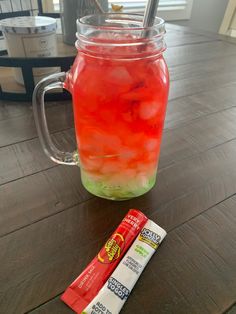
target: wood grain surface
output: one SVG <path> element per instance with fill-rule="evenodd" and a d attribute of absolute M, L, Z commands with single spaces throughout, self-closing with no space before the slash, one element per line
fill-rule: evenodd
<path fill-rule="evenodd" d="M 126 202 L 113 202 L 97 198 L 86 192 L 81 183 L 79 169 L 75 167 L 57 166 L 45 156 L 38 140 L 30 103 L 0 102 L 0 298 L 0 314 L 60 314 L 73 313 L 59 299 L 60 295 L 96 254 L 107 238 L 130 208 L 138 208 L 168 231 L 167 237 L 147 267 L 125 305 L 122 313 L 142 314 L 204 314 L 235 313 L 236 293 L 236 90 L 236 46 L 232 40 L 174 25 L 167 25 L 167 40 L 168 48 L 165 55 L 170 71 L 171 87 L 162 145 L 157 183 L 152 191 L 141 197 Z M 73 127 L 73 110 L 70 102 L 47 103 L 47 116 L 50 130 L 57 145 L 72 151 L 76 145 Z"/>

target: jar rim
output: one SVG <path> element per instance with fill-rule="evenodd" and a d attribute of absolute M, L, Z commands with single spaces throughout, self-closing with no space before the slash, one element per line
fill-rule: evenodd
<path fill-rule="evenodd" d="M 156 34 L 161 35 L 165 34 L 165 22 L 161 17 L 156 17 L 153 25 L 149 27 L 143 27 L 143 15 L 139 14 L 117 13 L 106 13 L 102 14 L 98 14 L 88 15 L 81 18 L 77 20 L 77 29 L 80 34 L 80 27 L 92 27 L 93 29 L 113 31 L 148 31 L 155 30 Z M 120 26 L 123 24 L 127 24 L 127 26 Z"/>
<path fill-rule="evenodd" d="M 161 54 L 165 51 L 166 47 L 164 39 L 165 29 L 165 23 L 163 19 L 156 17 L 153 26 L 149 27 L 143 27 L 143 15 L 137 14 L 130 14 L 108 13 L 107 14 L 91 15 L 83 17 L 79 20 L 77 22 L 78 31 L 76 35 L 78 40 L 76 42 L 76 48 L 84 53 L 101 58 L 126 59 L 140 59 L 140 58 L 157 56 Z M 128 49 L 122 49 L 127 47 L 131 47 Z"/>

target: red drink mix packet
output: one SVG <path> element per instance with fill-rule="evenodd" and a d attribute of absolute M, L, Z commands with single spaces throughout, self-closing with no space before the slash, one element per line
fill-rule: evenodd
<path fill-rule="evenodd" d="M 131 209 L 111 236 L 107 241 L 98 254 L 90 263 L 74 282 L 69 286 L 61 297 L 62 302 L 63 301 L 77 313 L 81 313 L 84 308 L 91 302 L 98 293 L 114 270 L 145 224 L 148 219 L 143 213 L 135 209 Z"/>

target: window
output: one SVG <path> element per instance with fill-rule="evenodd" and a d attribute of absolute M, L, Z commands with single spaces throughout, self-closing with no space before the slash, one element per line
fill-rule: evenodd
<path fill-rule="evenodd" d="M 35 0 L 26 0 L 22 1 L 16 0 L 0 0 L 0 14 L 3 13 L 7 13 L 21 11 L 30 11 L 31 14 L 37 14 L 38 10 L 37 1 Z"/>
<path fill-rule="evenodd" d="M 158 11 L 158 15 L 166 20 L 172 20 L 189 19 L 191 15 L 193 0 L 160 0 L 159 5 Z M 124 6 L 124 12 L 137 12 L 143 13 L 147 0 L 146 1 L 142 0 L 107 0 L 110 2 L 108 3 L 113 3 Z"/>
<path fill-rule="evenodd" d="M 193 1 L 194 0 L 160 0 L 159 5 L 158 11 L 158 15 L 168 21 L 169 20 L 173 20 L 190 19 Z M 128 12 L 126 13 L 132 12 L 143 13 L 147 0 L 108 0 L 109 4 L 113 3 L 119 5 L 123 5 L 124 7 L 124 12 Z M 54 7 L 54 11 L 59 11 L 59 0 L 52 0 Z M 44 3 L 50 3 L 50 1 L 44 1 Z"/>

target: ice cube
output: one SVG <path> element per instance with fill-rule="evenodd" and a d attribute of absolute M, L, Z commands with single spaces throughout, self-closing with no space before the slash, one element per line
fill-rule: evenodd
<path fill-rule="evenodd" d="M 137 156 L 137 152 L 134 150 L 130 149 L 127 147 L 122 147 L 120 150 L 120 154 L 119 158 L 123 160 L 130 160 L 136 157 Z"/>
<path fill-rule="evenodd" d="M 100 170 L 101 173 L 109 175 L 109 174 L 118 173 L 121 171 L 120 166 L 119 168 L 119 163 L 116 161 L 109 161 L 108 157 L 105 161 L 104 159 L 104 163 Z"/>
<path fill-rule="evenodd" d="M 154 118 L 158 113 L 159 108 L 159 104 L 157 102 L 153 101 L 154 102 L 141 102 L 139 106 L 139 117 L 144 120 L 148 120 Z"/>
<path fill-rule="evenodd" d="M 157 162 L 158 156 L 157 152 L 155 151 L 151 152 L 149 152 L 147 158 L 148 162 L 153 163 L 153 162 Z"/>
<path fill-rule="evenodd" d="M 142 173 L 138 173 L 140 174 L 137 174 L 136 179 L 137 185 L 142 188 L 148 188 L 149 184 L 149 180 L 147 174 Z"/>
<path fill-rule="evenodd" d="M 107 74 L 107 78 L 111 83 L 112 84 L 125 85 L 129 85 L 133 83 L 133 81 L 132 77 L 126 69 L 127 68 L 120 66 L 118 66 L 110 69 L 112 70 Z"/>
<path fill-rule="evenodd" d="M 138 172 L 142 174 L 145 174 L 147 176 L 153 175 L 156 171 L 157 167 L 157 162 L 156 157 L 155 159 L 151 161 L 141 162 L 137 163 L 136 167 L 137 171 Z"/>
<path fill-rule="evenodd" d="M 112 186 L 113 187 L 117 187 L 115 188 L 119 189 L 125 186 L 127 182 L 127 180 L 123 175 L 123 174 L 118 173 L 114 173 L 108 180 L 108 184 Z"/>
<path fill-rule="evenodd" d="M 111 146 L 120 147 L 121 143 L 121 141 L 118 136 L 106 133 L 101 130 L 94 130 L 92 136 L 94 140 L 99 142 L 107 146 Z"/>
<path fill-rule="evenodd" d="M 138 153 L 141 149 L 140 144 L 144 142 L 145 140 L 145 133 L 141 132 L 137 133 L 132 133 L 131 130 L 127 129 L 126 132 L 129 136 L 123 134 L 124 143 L 126 144 L 128 148 L 130 147 L 135 149 L 136 153 Z"/>
<path fill-rule="evenodd" d="M 128 179 L 128 181 L 133 179 L 133 177 L 134 179 L 136 175 L 136 171 L 133 169 L 125 169 L 121 172 L 121 176 L 122 174 L 127 181 Z"/>
<path fill-rule="evenodd" d="M 100 170 L 101 168 L 103 163 L 103 159 L 101 158 L 94 158 L 90 156 L 83 156 L 83 154 L 80 154 L 81 163 L 81 167 L 87 171 L 96 172 Z"/>
<path fill-rule="evenodd" d="M 160 142 L 158 139 L 155 138 L 151 138 L 147 140 L 146 141 L 144 145 L 144 148 L 149 151 L 156 151 L 158 149 Z"/>
<path fill-rule="evenodd" d="M 86 127 L 82 129 L 84 130 L 80 130 L 81 134 L 80 141 L 80 149 L 86 151 L 87 155 L 101 157 L 109 155 L 114 155 L 119 154 L 119 152 L 121 145 L 121 141 L 118 136 L 110 134 L 98 128 L 94 128 L 90 127 L 86 128 Z"/>

